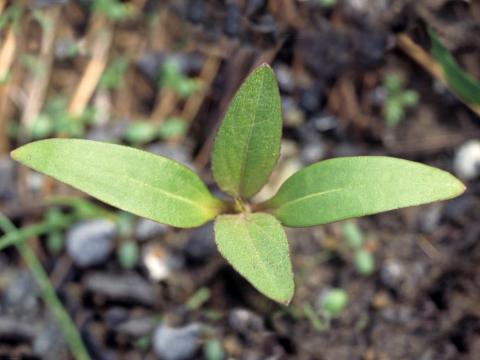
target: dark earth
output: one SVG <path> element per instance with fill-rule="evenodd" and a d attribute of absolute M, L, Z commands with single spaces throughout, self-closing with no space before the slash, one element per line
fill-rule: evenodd
<path fill-rule="evenodd" d="M 0 28 L 0 73 L 10 76 L 0 83 L 0 210 L 20 228 L 43 221 L 51 206 L 47 200 L 52 195 L 86 196 L 16 164 L 8 157 L 11 150 L 32 139 L 25 130 L 53 98 L 64 98 L 72 115 L 94 107 L 96 116 L 76 136 L 135 145 L 191 165 L 213 188 L 209 160 L 213 138 L 231 97 L 247 74 L 260 63 L 270 63 L 277 75 L 283 102 L 284 130 L 281 161 L 271 180 L 276 185 L 297 168 L 327 158 L 350 155 L 388 155 L 419 161 L 452 172 L 464 180 L 468 191 L 454 200 L 366 217 L 355 221 L 365 237 L 364 247 L 375 258 L 375 270 L 369 275 L 359 274 L 346 241 L 342 222 L 306 229 L 287 229 L 297 290 L 290 306 L 279 305 L 262 296 L 221 258 L 214 244 L 211 224 L 195 230 L 181 230 L 122 215 L 124 221 L 115 223 L 105 217 L 78 222 L 58 233 L 59 244 L 53 246 L 45 234 L 27 239 L 44 266 L 62 302 L 76 324 L 93 359 L 326 359 L 331 360 L 354 359 L 480 359 L 480 125 L 480 115 L 464 104 L 414 59 L 398 39 L 405 35 L 428 54 L 430 45 L 427 29 L 432 29 L 470 75 L 480 80 L 480 2 L 433 0 L 338 0 L 334 2 L 315 0 L 232 0 L 128 1 L 129 16 L 117 19 L 93 10 L 91 1 L 33 0 L 29 1 L 0 1 L 1 16 L 12 6 L 24 7 L 15 25 L 8 23 Z M 0 252 L 0 359 L 68 359 L 73 358 L 53 317 L 40 296 L 35 281 L 14 247 Z M 397 74 L 406 88 L 418 92 L 419 103 L 407 109 L 397 126 L 388 126 L 381 111 L 386 95 L 382 82 L 387 74 Z M 124 137 L 129 124 L 139 119 L 158 124 L 175 115 L 187 122 L 187 133 L 168 138 L 153 138 L 136 145 Z M 168 59 L 179 65 L 182 75 L 200 79 L 201 89 L 185 98 L 158 82 L 159 71 Z M 344 288 L 350 299 L 345 309 L 327 325 L 318 309 L 323 296 L 330 288 Z M 129 60 L 122 79 L 115 86 L 100 86 L 91 64 L 108 64 L 120 57 Z M 139 257 L 127 260 L 118 256 L 125 243 L 138 245 Z M 8 63 L 9 32 L 14 26 L 14 56 Z M 88 202 L 117 215 L 118 211 L 93 200 Z M 66 214 L 73 210 L 67 203 L 55 207 Z M 272 185 L 258 196 L 272 195 Z M 478 150 L 463 152 L 469 144 Z M 63 129 L 54 136 L 67 136 Z"/>

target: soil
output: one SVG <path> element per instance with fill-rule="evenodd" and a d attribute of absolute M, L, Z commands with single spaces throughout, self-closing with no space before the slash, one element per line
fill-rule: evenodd
<path fill-rule="evenodd" d="M 50 98 L 64 96 L 72 112 L 82 112 L 89 104 L 97 108 L 95 124 L 87 125 L 83 136 L 125 142 L 122 134 L 129 123 L 140 118 L 159 124 L 167 117 L 178 116 L 189 122 L 187 135 L 168 140 L 147 142 L 143 147 L 157 150 L 194 166 L 215 192 L 208 164 L 213 138 L 229 100 L 249 71 L 259 63 L 269 62 L 277 74 L 284 105 L 284 154 L 271 182 L 278 182 L 293 168 L 329 157 L 352 155 L 384 155 L 402 157 L 453 171 L 454 154 L 463 143 L 480 137 L 480 117 L 451 94 L 449 90 L 427 72 L 398 43 L 399 34 L 405 34 L 428 53 L 428 28 L 433 29 L 470 75 L 480 80 L 480 14 L 478 2 L 431 0 L 415 1 L 343 0 L 330 7 L 321 6 L 322 1 L 266 0 L 220 1 L 216 0 L 131 1 L 132 17 L 114 23 L 89 10 L 89 1 L 32 1 L 19 20 L 15 52 L 7 85 L 0 85 L 0 156 L 0 211 L 10 217 L 18 227 L 41 221 L 47 211 L 46 198 L 51 195 L 83 195 L 8 161 L 8 152 L 26 141 L 23 133 L 4 130 L 24 126 L 38 115 Z M 351 251 L 346 247 L 341 222 L 307 229 L 287 229 L 296 284 L 293 302 L 287 307 L 269 301 L 244 280 L 220 257 L 212 242 L 211 226 L 198 230 L 154 229 L 151 235 L 140 234 L 136 218 L 128 235 L 117 235 L 112 252 L 104 262 L 88 267 L 77 267 L 64 249 L 55 254 L 46 247 L 44 236 L 29 240 L 47 271 L 63 303 L 78 326 L 93 359 L 157 359 L 151 343 L 153 329 L 160 322 L 176 328 L 200 322 L 203 328 L 195 359 L 216 359 L 203 354 L 207 344 L 217 338 L 227 359 L 479 359 L 480 349 L 480 185 L 477 177 L 467 181 L 465 194 L 454 200 L 366 217 L 356 220 L 367 240 L 365 246 L 375 257 L 375 271 L 368 277 L 357 273 Z M 67 359 L 72 358 L 14 247 L 0 253 L 0 359 Z M 404 118 L 396 127 L 389 127 L 382 117 L 382 79 L 389 73 L 400 74 L 406 88 L 419 92 L 420 104 L 407 110 Z M 205 88 L 185 100 L 159 85 L 156 77 L 163 61 L 174 55 L 186 75 L 200 78 Z M 321 330 L 305 311 L 305 307 L 316 309 L 328 288 L 344 288 L 349 296 L 348 308 Z M 92 59 L 107 64 L 121 55 L 130 61 L 122 83 L 113 89 L 97 89 L 98 76 L 88 71 Z M 132 270 L 123 268 L 116 257 L 116 250 L 124 240 L 139 240 L 140 260 Z M 56 30 L 50 47 L 48 34 L 34 18 L 35 5 Z M 159 279 L 144 259 L 152 255 L 167 271 Z M 25 64 L 28 56 L 40 63 L 45 75 L 35 77 Z M 38 335 L 50 333 L 46 341 L 48 350 L 38 352 Z M 195 306 L 190 298 L 200 290 L 207 291 L 207 297 Z M 79 48 L 75 56 L 63 56 L 64 48 L 73 44 Z M 2 30 L 0 48 L 5 50 L 8 28 Z M 245 309 L 240 321 L 234 317 L 238 309 Z M 99 202 L 94 203 L 110 211 L 116 211 Z M 7 1 L 3 11 L 15 3 Z M 85 102 L 77 94 L 89 95 Z"/>

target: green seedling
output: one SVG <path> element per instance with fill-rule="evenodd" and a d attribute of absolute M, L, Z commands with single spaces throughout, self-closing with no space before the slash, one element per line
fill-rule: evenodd
<path fill-rule="evenodd" d="M 454 57 L 447 48 L 445 48 L 433 31 L 429 31 L 429 33 L 432 45 L 431 50 L 432 55 L 441 67 L 449 87 L 457 97 L 469 104 L 480 104 L 480 82 L 478 81 L 460 67 Z"/>
<path fill-rule="evenodd" d="M 249 76 L 234 96 L 216 137 L 212 157 L 213 176 L 219 186 L 231 199 L 224 200 L 214 197 L 198 175 L 188 168 L 170 159 L 125 146 L 78 139 L 48 139 L 27 144 L 12 152 L 12 157 L 23 164 L 44 173 L 125 211 L 176 227 L 193 228 L 215 219 L 215 238 L 219 251 L 239 273 L 261 292 L 273 300 L 287 304 L 295 292 L 287 238 L 282 226 L 307 227 L 456 197 L 465 191 L 464 185 L 449 173 L 426 165 L 401 159 L 381 156 L 366 156 L 335 158 L 313 164 L 297 172 L 284 182 L 274 197 L 259 204 L 250 200 L 267 182 L 279 156 L 282 126 L 280 95 L 274 73 L 268 65 L 262 65 Z"/>
<path fill-rule="evenodd" d="M 317 0 L 319 5 L 324 8 L 332 8 L 337 5 L 337 0 Z"/>
<path fill-rule="evenodd" d="M 159 124 L 146 121 L 137 121 L 130 123 L 125 132 L 124 139 L 129 143 L 136 146 L 148 143 L 157 139 L 170 140 L 179 138 L 184 135 L 187 130 L 187 123 L 182 118 L 172 117 Z"/>
<path fill-rule="evenodd" d="M 201 84 L 198 80 L 190 78 L 186 76 L 182 73 L 179 64 L 174 58 L 170 58 L 165 60 L 161 67 L 159 76 L 159 80 L 160 86 L 174 91 L 182 98 L 187 98 L 197 91 L 201 89 Z"/>
<path fill-rule="evenodd" d="M 226 358 L 222 345 L 220 341 L 216 339 L 212 339 L 205 343 L 204 348 L 204 358 L 207 360 L 222 360 Z"/>
<path fill-rule="evenodd" d="M 99 82 L 99 89 L 106 90 L 110 90 L 117 89 L 123 85 L 124 81 L 124 76 L 129 64 L 128 60 L 124 57 L 119 57 L 113 61 L 107 68 L 102 75 Z"/>
<path fill-rule="evenodd" d="M 94 116 L 94 108 L 87 108 L 80 116 L 72 117 L 68 111 L 66 99 L 62 97 L 55 97 L 47 103 L 43 111 L 29 126 L 27 130 L 31 139 L 40 139 L 52 136 L 80 137 L 84 135 L 86 125 L 92 121 Z"/>
<path fill-rule="evenodd" d="M 19 27 L 20 19 L 23 13 L 24 9 L 23 5 L 19 4 L 11 4 L 0 16 L 0 31 L 1 31 L 8 26 L 13 26 L 16 31 Z"/>
<path fill-rule="evenodd" d="M 403 82 L 399 75 L 393 74 L 388 74 L 383 81 L 383 86 L 387 93 L 387 96 L 383 104 L 382 113 L 387 125 L 392 127 L 398 124 L 405 116 L 406 110 L 410 107 L 412 107 L 418 104 L 419 98 L 418 94 L 415 90 L 404 89 Z"/>
<path fill-rule="evenodd" d="M 92 11 L 98 13 L 102 14 L 112 21 L 120 22 L 124 20 L 129 17 L 132 13 L 132 7 L 126 3 L 119 0 L 96 0 L 91 2 L 91 7 Z"/>
<path fill-rule="evenodd" d="M 353 252 L 354 262 L 357 272 L 363 275 L 369 275 L 373 273 L 375 269 L 375 261 L 374 257 L 372 253 L 366 249 L 365 244 L 364 234 L 360 228 L 354 221 L 348 221 L 342 224 L 343 236 L 347 245 Z"/>
<path fill-rule="evenodd" d="M 324 296 L 321 303 L 320 310 L 323 315 L 329 318 L 336 317 L 344 310 L 348 303 L 348 294 L 342 289 L 338 288 L 334 288 L 329 290 Z"/>
<path fill-rule="evenodd" d="M 123 268 L 128 270 L 133 268 L 137 265 L 139 257 L 139 248 L 137 243 L 132 241 L 123 241 L 118 248 L 117 253 L 118 260 L 120 264 Z"/>
<path fill-rule="evenodd" d="M 35 76 L 41 76 L 45 71 L 45 67 L 38 57 L 28 54 L 25 54 L 21 55 L 20 60 L 21 64 L 31 73 Z"/>

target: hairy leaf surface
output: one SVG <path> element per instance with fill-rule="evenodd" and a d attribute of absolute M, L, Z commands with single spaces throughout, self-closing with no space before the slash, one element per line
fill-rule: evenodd
<path fill-rule="evenodd" d="M 275 196 L 263 205 L 272 208 L 272 212 L 285 226 L 300 227 L 317 225 L 365 215 L 452 198 L 462 193 L 466 187 L 452 175 L 442 170 L 418 163 L 396 158 L 376 156 L 338 158 L 322 161 L 309 166 L 301 170 L 286 180 Z"/>
<path fill-rule="evenodd" d="M 287 304 L 293 296 L 294 286 L 287 239 L 284 230 L 278 221 L 271 215 L 263 213 L 252 213 L 254 214 L 222 215 L 215 220 L 215 237 L 218 248 L 222 255 L 230 262 L 232 266 L 261 292 L 272 299 Z"/>
<path fill-rule="evenodd" d="M 59 180 L 91 195 L 111 205 L 143 217 L 174 226 L 187 228 L 198 226 L 214 218 L 220 211 L 222 203 L 213 197 L 199 177 L 187 167 L 169 159 L 129 147 L 87 140 L 71 139 L 50 139 L 30 143 L 19 148 L 11 153 L 14 159 L 25 165 Z"/>
<path fill-rule="evenodd" d="M 212 169 L 214 178 L 222 190 L 234 197 L 248 198 L 257 193 L 267 181 L 277 161 L 280 149 L 281 133 L 281 105 L 278 87 L 274 73 L 268 65 L 262 65 L 253 72 L 245 81 L 235 95 L 228 109 L 215 141 L 212 157 Z"/>

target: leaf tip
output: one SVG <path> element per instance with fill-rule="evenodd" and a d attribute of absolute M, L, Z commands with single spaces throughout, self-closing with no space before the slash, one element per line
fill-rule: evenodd
<path fill-rule="evenodd" d="M 25 145 L 20 147 L 19 147 L 14 150 L 10 152 L 10 157 L 14 160 L 18 162 L 22 162 L 22 161 L 25 157 Z"/>

